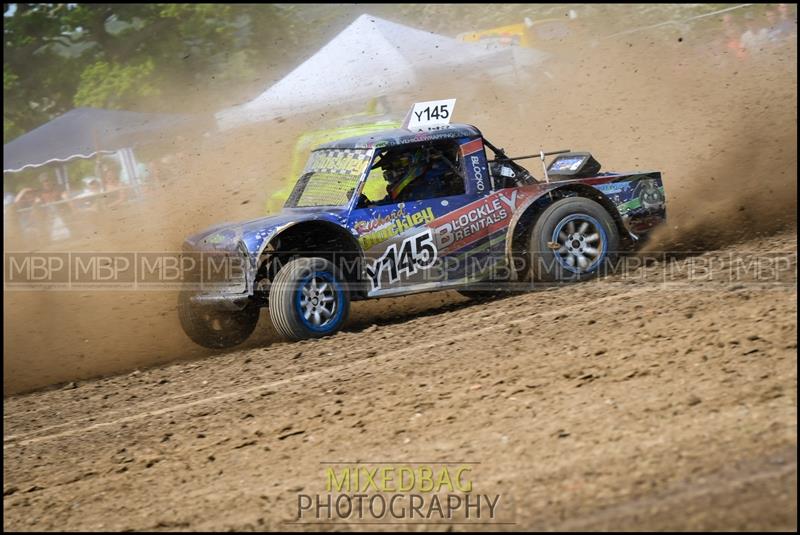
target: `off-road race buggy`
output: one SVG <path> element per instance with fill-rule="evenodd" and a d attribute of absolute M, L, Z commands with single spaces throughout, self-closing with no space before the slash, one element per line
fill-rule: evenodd
<path fill-rule="evenodd" d="M 262 307 L 267 307 L 276 331 L 290 341 L 331 335 L 341 328 L 348 316 L 351 301 L 450 289 L 469 295 L 493 293 L 543 282 L 579 281 L 605 272 L 621 252 L 635 249 L 655 226 L 666 220 L 665 200 L 660 171 L 604 172 L 590 153 L 561 150 L 511 158 L 485 138 L 475 126 L 449 123 L 455 100 L 415 103 L 402 128 L 329 142 L 314 149 L 281 214 L 248 221 L 214 226 L 185 240 L 183 254 L 195 257 L 203 268 L 188 278 L 177 307 L 183 329 L 194 342 L 210 348 L 224 348 L 242 343 L 254 330 Z M 392 171 L 423 154 L 420 176 L 412 177 L 405 194 L 395 195 L 386 184 L 392 182 Z M 526 158 L 541 158 L 542 170 L 538 179 L 516 161 Z M 227 258 L 224 268 L 208 269 L 211 259 Z M 384 198 L 370 198 L 365 192 L 388 191 Z"/>

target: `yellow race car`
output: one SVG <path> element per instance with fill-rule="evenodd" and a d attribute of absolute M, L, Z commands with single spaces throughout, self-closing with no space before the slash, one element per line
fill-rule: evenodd
<path fill-rule="evenodd" d="M 296 178 L 300 176 L 308 153 L 316 146 L 340 139 L 368 134 L 401 127 L 401 121 L 389 118 L 387 114 L 380 111 L 380 99 L 372 99 L 366 111 L 356 114 L 341 117 L 335 121 L 337 126 L 305 133 L 300 136 L 294 147 L 289 177 L 284 186 L 269 197 L 266 208 L 266 213 L 270 214 L 280 212 L 294 187 Z M 386 191 L 364 191 L 365 195 L 383 196 Z M 372 181 L 365 188 L 380 188 L 381 184 L 376 181 Z"/>
<path fill-rule="evenodd" d="M 548 45 L 555 45 L 572 36 L 577 30 L 575 22 L 577 16 L 574 10 L 570 10 L 567 18 L 553 18 L 534 20 L 526 17 L 523 22 L 488 29 L 462 33 L 456 38 L 464 42 L 479 43 L 484 45 L 488 48 L 500 48 L 515 46 L 548 50 Z"/>

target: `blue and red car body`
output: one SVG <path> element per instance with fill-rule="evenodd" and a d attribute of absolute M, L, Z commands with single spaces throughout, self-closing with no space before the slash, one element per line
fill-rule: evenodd
<path fill-rule="evenodd" d="M 568 196 L 584 197 L 599 203 L 613 219 L 623 243 L 632 248 L 666 217 L 661 174 L 655 171 L 621 173 L 603 172 L 595 176 L 566 180 L 543 181 L 506 188 L 496 173 L 491 172 L 484 138 L 478 129 L 469 125 L 455 124 L 443 130 L 415 133 L 408 130 L 398 129 L 341 140 L 320 146 L 315 151 L 360 151 L 359 156 L 371 162 L 360 174 L 357 190 L 343 206 L 293 207 L 291 197 L 283 211 L 276 215 L 243 222 L 216 226 L 188 238 L 183 245 L 186 252 L 229 251 L 242 257 L 246 266 L 239 280 L 232 281 L 229 289 L 192 293 L 192 303 L 235 310 L 255 301 L 261 306 L 268 306 L 269 285 L 283 261 L 296 255 L 333 255 L 350 260 L 353 267 L 345 276 L 351 287 L 350 295 L 353 300 L 439 290 L 466 288 L 487 277 L 497 265 L 507 266 L 507 280 L 525 280 L 526 274 L 513 267 L 512 256 L 526 251 L 526 233 L 535 216 L 556 200 Z M 359 195 L 376 155 L 389 148 L 433 142 L 447 139 L 456 143 L 463 166 L 464 194 L 386 205 L 359 205 Z M 422 256 L 402 274 L 393 273 L 391 264 L 382 269 L 379 263 L 390 252 L 397 259 L 406 246 Z M 431 276 L 431 260 L 450 265 Z"/>

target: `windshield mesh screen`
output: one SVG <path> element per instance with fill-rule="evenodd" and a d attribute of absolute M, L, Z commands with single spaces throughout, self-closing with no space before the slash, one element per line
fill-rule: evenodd
<path fill-rule="evenodd" d="M 320 150 L 312 153 L 305 168 L 292 193 L 286 203 L 286 207 L 339 206 L 346 204 L 350 197 L 352 189 L 356 188 L 360 177 L 371 159 L 372 150 L 354 150 Z"/>

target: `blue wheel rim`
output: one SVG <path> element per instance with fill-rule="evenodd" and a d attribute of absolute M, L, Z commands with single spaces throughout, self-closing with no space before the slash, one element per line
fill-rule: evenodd
<path fill-rule="evenodd" d="M 606 231 L 597 219 L 584 213 L 577 213 L 564 217 L 556 226 L 552 235 L 552 242 L 560 246 L 553 250 L 556 260 L 563 269 L 575 274 L 581 274 L 594 272 L 600 267 L 607 254 L 608 241 Z"/>
<path fill-rule="evenodd" d="M 344 297 L 341 287 L 331 272 L 324 271 L 312 273 L 299 282 L 295 295 L 295 306 L 298 317 L 305 327 L 313 332 L 320 333 L 332 332 L 337 329 L 343 315 Z"/>

